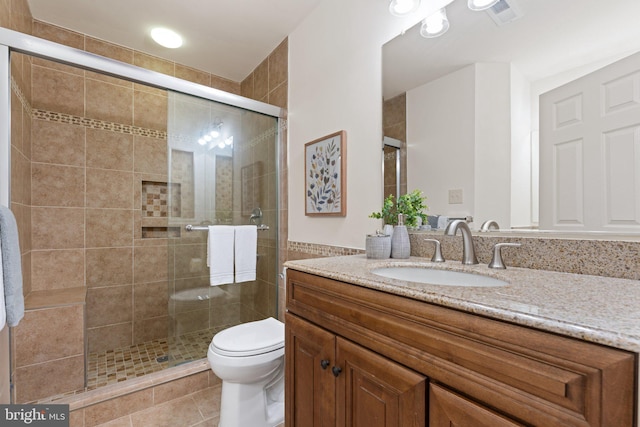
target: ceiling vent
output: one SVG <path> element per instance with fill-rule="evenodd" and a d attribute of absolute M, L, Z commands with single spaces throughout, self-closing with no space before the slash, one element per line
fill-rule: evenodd
<path fill-rule="evenodd" d="M 496 24 L 497 26 L 501 26 L 507 24 L 516 20 L 523 16 L 523 14 L 516 2 L 516 0 L 501 0 L 486 11 L 487 13 Z"/>

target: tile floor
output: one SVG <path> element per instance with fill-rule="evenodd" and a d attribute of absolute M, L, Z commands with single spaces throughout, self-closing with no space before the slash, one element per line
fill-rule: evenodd
<path fill-rule="evenodd" d="M 95 427 L 217 427 L 219 419 L 221 384 L 167 402 L 111 421 Z"/>

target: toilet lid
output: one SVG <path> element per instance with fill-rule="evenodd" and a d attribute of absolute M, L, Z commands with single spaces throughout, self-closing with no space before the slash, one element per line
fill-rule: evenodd
<path fill-rule="evenodd" d="M 266 318 L 268 319 L 241 324 L 224 330 L 216 334 L 213 338 L 211 346 L 216 353 L 227 356 L 247 356 L 265 353 L 284 347 L 284 324 L 273 318 Z"/>

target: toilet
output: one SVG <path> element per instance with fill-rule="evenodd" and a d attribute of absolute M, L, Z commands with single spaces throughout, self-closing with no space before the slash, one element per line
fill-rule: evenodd
<path fill-rule="evenodd" d="M 263 320 L 245 323 L 225 329 L 214 336 L 208 351 L 208 359 L 212 370 L 222 381 L 220 416 L 219 427 L 274 427 L 282 423 L 284 419 L 284 324 L 272 317 Z"/>

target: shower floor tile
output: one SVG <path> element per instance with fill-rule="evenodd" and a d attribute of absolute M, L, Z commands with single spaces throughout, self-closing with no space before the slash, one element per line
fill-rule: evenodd
<path fill-rule="evenodd" d="M 98 353 L 90 353 L 87 359 L 87 379 L 86 390 L 91 390 L 104 386 L 124 381 L 158 371 L 187 362 L 207 357 L 207 350 L 214 334 L 225 327 L 220 327 L 188 333 L 174 338 L 154 340 L 131 346 Z"/>

